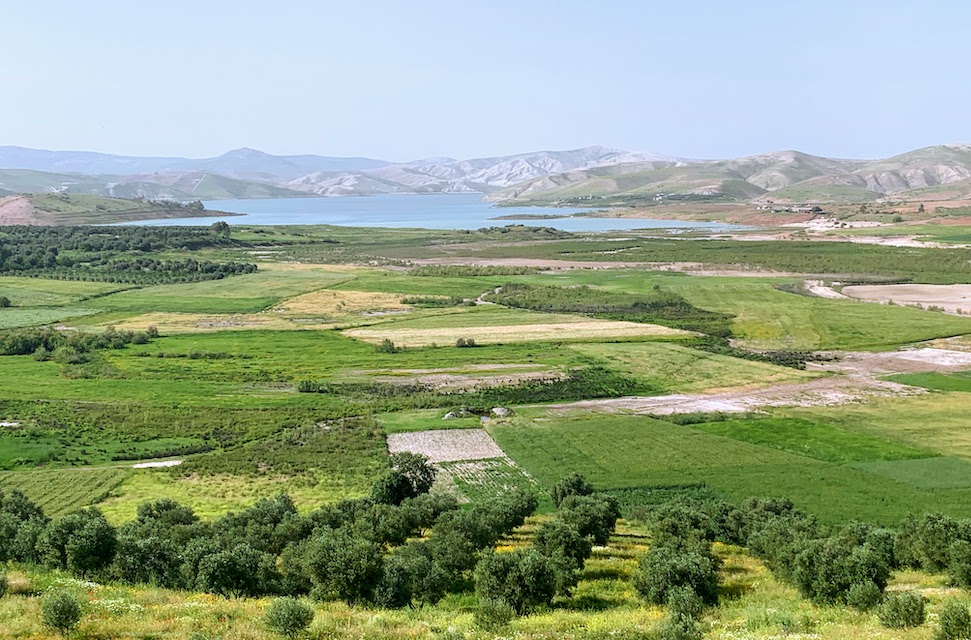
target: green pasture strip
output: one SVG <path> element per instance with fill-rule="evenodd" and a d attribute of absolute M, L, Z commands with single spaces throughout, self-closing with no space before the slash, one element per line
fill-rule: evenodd
<path fill-rule="evenodd" d="M 903 384 L 922 387 L 928 389 L 943 391 L 971 392 L 971 372 L 963 372 L 948 374 L 933 372 L 926 373 L 902 374 L 888 376 L 886 379 Z"/>
<path fill-rule="evenodd" d="M 744 442 L 773 448 L 822 461 L 840 463 L 871 461 L 891 461 L 935 457 L 934 453 L 888 441 L 864 434 L 843 430 L 831 425 L 819 424 L 802 419 L 790 418 L 761 417 L 746 419 L 717 421 L 690 425 L 694 429 Z"/>
<path fill-rule="evenodd" d="M 92 315 L 98 313 L 99 309 L 76 307 L 45 307 L 29 308 L 11 307 L 0 309 L 0 330 L 20 328 L 56 323 L 79 317 Z"/>
<path fill-rule="evenodd" d="M 926 459 L 870 462 L 857 464 L 854 467 L 873 474 L 920 489 L 971 489 L 971 461 L 962 458 L 950 457 L 937 457 Z"/>
<path fill-rule="evenodd" d="M 822 406 L 807 408 L 787 408 L 773 410 L 774 414 L 802 418 L 816 423 L 832 425 L 844 430 L 866 434 L 890 441 L 947 456 L 957 456 L 971 459 L 971 432 L 968 428 L 968 409 L 971 405 L 971 394 L 960 392 L 942 394 L 926 394 L 902 397 L 872 397 L 865 403 L 856 403 L 830 407 Z"/>
<path fill-rule="evenodd" d="M 622 374 L 650 385 L 678 393 L 695 393 L 720 389 L 753 387 L 809 379 L 817 374 L 771 364 L 708 353 L 669 342 L 652 341 L 632 343 L 598 343 L 569 345 L 570 349 Z"/>
<path fill-rule="evenodd" d="M 735 335 L 747 346 L 766 349 L 860 349 L 885 348 L 942 337 L 971 333 L 971 318 L 956 317 L 913 308 L 803 296 L 779 290 L 776 285 L 795 282 L 792 278 L 763 278 L 700 276 L 628 270 L 617 271 L 597 270 L 554 275 L 514 276 L 508 280 L 533 284 L 558 284 L 562 286 L 583 284 L 632 293 L 647 293 L 655 286 L 681 295 L 697 307 L 734 315 L 732 326 Z"/>
<path fill-rule="evenodd" d="M 309 269 L 304 271 L 263 269 L 255 273 L 229 277 L 219 280 L 194 283 L 159 285 L 121 292 L 98 299 L 98 306 L 108 310 L 143 313 L 156 312 L 210 313 L 254 313 L 262 311 L 289 298 L 318 289 L 327 288 L 353 278 L 346 273 Z"/>
<path fill-rule="evenodd" d="M 108 497 L 131 473 L 131 469 L 119 468 L 82 468 L 80 469 L 40 470 L 8 472 L 0 472 L 0 490 L 17 488 L 24 492 L 26 496 L 40 505 L 48 516 L 58 516 L 89 505 L 97 504 Z"/>
<path fill-rule="evenodd" d="M 606 488 L 657 487 L 700 483 L 737 501 L 753 496 L 789 497 L 802 508 L 817 515 L 824 522 L 835 523 L 858 519 L 884 524 L 896 524 L 909 513 L 940 510 L 961 518 L 971 515 L 971 489 L 925 491 L 847 466 L 821 461 L 642 416 L 604 416 L 586 415 L 571 417 L 552 414 L 543 419 L 491 425 L 487 428 L 506 453 L 545 487 L 573 471 L 585 474 L 595 485 Z"/>
<path fill-rule="evenodd" d="M 945 249 L 902 247 L 841 242 L 701 240 L 689 242 L 673 239 L 632 238 L 624 241 L 598 241 L 584 238 L 534 244 L 499 244 L 480 246 L 465 255 L 482 258 L 543 258 L 579 261 L 664 262 L 696 262 L 705 264 L 750 267 L 796 273 L 819 274 L 841 274 L 860 277 L 906 278 L 919 282 L 938 284 L 966 282 L 971 275 L 971 250 L 962 248 Z"/>

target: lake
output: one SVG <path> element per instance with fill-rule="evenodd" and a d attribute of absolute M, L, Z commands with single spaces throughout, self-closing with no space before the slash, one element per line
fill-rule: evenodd
<path fill-rule="evenodd" d="M 742 228 L 734 225 L 720 223 L 622 218 L 565 218 L 518 220 L 494 220 L 498 216 L 522 214 L 535 215 L 561 215 L 586 211 L 578 208 L 496 207 L 482 200 L 482 194 L 429 194 L 425 195 L 389 195 L 349 197 L 268 199 L 224 200 L 204 202 L 207 209 L 244 214 L 246 216 L 204 217 L 142 221 L 126 224 L 155 225 L 209 225 L 219 220 L 232 224 L 263 225 L 302 225 L 323 224 L 344 226 L 445 229 L 469 229 L 516 224 L 553 227 L 565 231 L 601 231 L 668 228 L 725 230 Z"/>

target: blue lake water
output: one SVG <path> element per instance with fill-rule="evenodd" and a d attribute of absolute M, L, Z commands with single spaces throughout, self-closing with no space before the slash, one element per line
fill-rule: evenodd
<path fill-rule="evenodd" d="M 581 212 L 585 209 L 524 207 L 518 208 L 504 207 L 498 208 L 482 200 L 481 194 L 430 194 L 426 195 L 389 195 L 354 197 L 226 200 L 204 202 L 205 207 L 211 210 L 245 214 L 245 216 L 205 217 L 143 221 L 127 224 L 156 225 L 209 225 L 221 219 L 231 224 L 264 225 L 299 225 L 322 224 L 363 227 L 450 229 L 469 229 L 516 224 L 553 227 L 564 231 L 599 231 L 667 228 L 725 230 L 741 228 L 734 225 L 720 223 L 621 218 L 562 218 L 519 220 L 494 220 L 498 216 L 520 214 L 543 215 L 560 215 Z"/>

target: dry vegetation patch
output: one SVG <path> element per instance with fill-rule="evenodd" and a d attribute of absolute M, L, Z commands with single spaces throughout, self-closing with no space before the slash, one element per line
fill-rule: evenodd
<path fill-rule="evenodd" d="M 486 431 L 481 429 L 447 429 L 395 434 L 390 434 L 387 438 L 389 453 L 409 452 L 426 455 L 432 463 L 504 458 L 505 454 Z"/>
<path fill-rule="evenodd" d="M 274 311 L 287 314 L 312 314 L 326 316 L 343 316 L 386 311 L 399 311 L 411 309 L 409 305 L 402 304 L 400 295 L 386 293 L 323 289 L 292 298 L 279 305 Z"/>
<path fill-rule="evenodd" d="M 303 320 L 269 312 L 256 314 L 210 314 L 159 312 L 154 312 L 133 317 L 112 325 L 122 330 L 142 331 L 153 325 L 162 333 L 167 335 L 185 333 L 204 333 L 237 330 L 276 330 L 331 329 L 335 324 L 319 319 Z"/>
<path fill-rule="evenodd" d="M 478 344 L 541 341 L 571 340 L 576 341 L 621 338 L 652 337 L 677 337 L 694 335 L 689 332 L 655 325 L 620 321 L 591 321 L 572 323 L 525 324 L 504 326 L 490 326 L 423 328 L 402 328 L 384 327 L 346 330 L 347 335 L 370 343 L 380 343 L 385 340 L 390 340 L 399 346 L 420 347 L 435 345 L 452 345 L 460 338 L 473 338 Z"/>

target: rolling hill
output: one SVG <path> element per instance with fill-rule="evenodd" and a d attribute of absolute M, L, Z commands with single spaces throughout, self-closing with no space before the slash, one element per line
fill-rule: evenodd
<path fill-rule="evenodd" d="M 500 202 L 534 201 L 549 202 L 597 197 L 618 196 L 642 197 L 679 194 L 732 199 L 780 202 L 862 202 L 919 191 L 926 196 L 934 192 L 946 194 L 950 185 L 956 185 L 971 178 L 971 145 L 946 145 L 921 149 L 884 160 L 868 161 L 825 158 L 794 151 L 783 151 L 736 159 L 675 165 L 652 163 L 629 163 L 564 172 L 526 181 L 490 195 L 488 199 Z"/>

